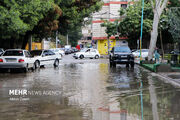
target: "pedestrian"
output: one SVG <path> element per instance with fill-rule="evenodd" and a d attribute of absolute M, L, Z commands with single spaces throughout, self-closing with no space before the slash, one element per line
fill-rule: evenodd
<path fill-rule="evenodd" d="M 156 46 L 154 54 L 155 58 L 155 62 L 158 63 L 159 63 L 160 54 L 158 52 L 158 48 Z"/>

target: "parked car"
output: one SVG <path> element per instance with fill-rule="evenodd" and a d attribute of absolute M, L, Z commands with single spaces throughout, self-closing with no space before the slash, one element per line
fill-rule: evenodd
<path fill-rule="evenodd" d="M 180 51 L 176 50 L 172 51 L 171 50 L 170 54 L 180 54 Z"/>
<path fill-rule="evenodd" d="M 71 50 L 67 48 L 65 48 L 65 55 L 70 54 L 71 54 Z"/>
<path fill-rule="evenodd" d="M 8 49 L 10 50 L 6 50 L 0 57 L 0 69 L 23 69 L 25 73 L 26 72 L 30 69 L 28 68 L 32 68 L 34 71 L 35 67 L 35 61 L 33 57 L 29 52 L 30 51 L 19 49 Z"/>
<path fill-rule="evenodd" d="M 88 58 L 93 58 L 98 59 L 100 56 L 99 52 L 98 51 L 98 50 L 91 48 L 84 48 L 86 49 L 82 49 L 81 51 L 74 54 L 73 57 L 76 59 L 81 58 L 79 59 Z"/>
<path fill-rule="evenodd" d="M 3 54 L 4 50 L 3 48 L 0 48 L 0 56 Z"/>
<path fill-rule="evenodd" d="M 35 67 L 38 68 L 42 66 L 51 64 L 55 66 L 53 67 L 58 67 L 59 65 L 59 60 L 61 59 L 61 55 L 58 55 L 53 52 L 50 50 L 33 50 L 30 52 L 35 58 Z"/>
<path fill-rule="evenodd" d="M 142 48 L 141 53 L 142 58 L 144 58 L 148 57 L 148 53 L 149 49 L 143 49 Z M 137 51 L 132 52 L 135 58 L 139 58 L 140 56 L 140 50 L 135 50 Z"/>
<path fill-rule="evenodd" d="M 54 48 L 50 49 L 50 50 L 57 54 L 61 55 L 62 58 L 65 54 L 66 53 L 62 50 L 58 48 Z"/>
<path fill-rule="evenodd" d="M 126 66 L 129 66 L 130 63 L 131 67 L 134 67 L 134 56 L 131 52 L 130 48 L 127 46 L 118 46 L 120 47 L 114 46 L 116 47 L 113 47 L 110 53 L 109 59 L 110 65 L 111 66 L 117 67 L 116 66 L 116 64 L 126 64 Z"/>
<path fill-rule="evenodd" d="M 78 52 L 78 49 L 74 47 L 72 47 L 73 53 Z"/>

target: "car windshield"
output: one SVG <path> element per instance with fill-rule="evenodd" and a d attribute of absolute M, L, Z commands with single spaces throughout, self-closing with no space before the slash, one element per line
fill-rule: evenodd
<path fill-rule="evenodd" d="M 84 52 L 88 49 L 85 48 L 83 49 L 81 49 L 80 52 Z"/>
<path fill-rule="evenodd" d="M 115 47 L 114 50 L 114 52 L 119 52 L 126 53 L 130 53 L 131 51 L 129 47 Z"/>
<path fill-rule="evenodd" d="M 43 53 L 41 52 L 43 51 L 37 50 L 29 52 L 31 53 L 31 55 L 35 56 L 39 56 Z"/>
<path fill-rule="evenodd" d="M 23 51 L 21 50 L 17 50 L 9 51 L 10 50 L 6 51 L 5 52 L 3 55 L 4 56 L 23 56 Z"/>

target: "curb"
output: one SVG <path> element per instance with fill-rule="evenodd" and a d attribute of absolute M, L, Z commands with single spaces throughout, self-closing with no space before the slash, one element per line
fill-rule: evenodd
<path fill-rule="evenodd" d="M 180 88 L 180 83 L 179 83 L 175 80 L 167 76 L 162 75 L 161 73 L 157 73 L 153 72 L 152 71 L 147 69 L 140 65 L 140 64 L 136 63 L 136 64 L 140 66 L 139 67 L 143 68 L 143 69 L 148 71 L 151 72 L 152 77 L 153 76 L 159 77 L 161 81 L 166 82 L 164 83 L 169 83 L 174 86 Z M 172 71 L 171 73 L 173 73 Z M 169 71 L 169 73 L 170 73 L 170 72 Z M 167 74 L 167 73 L 166 72 L 166 74 Z"/>

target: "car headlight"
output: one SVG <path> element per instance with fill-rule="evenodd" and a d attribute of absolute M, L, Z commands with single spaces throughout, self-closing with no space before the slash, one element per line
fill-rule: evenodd
<path fill-rule="evenodd" d="M 131 53 L 130 57 L 134 57 L 133 53 L 132 55 Z"/>
<path fill-rule="evenodd" d="M 113 55 L 116 57 L 118 57 L 118 54 Z"/>

